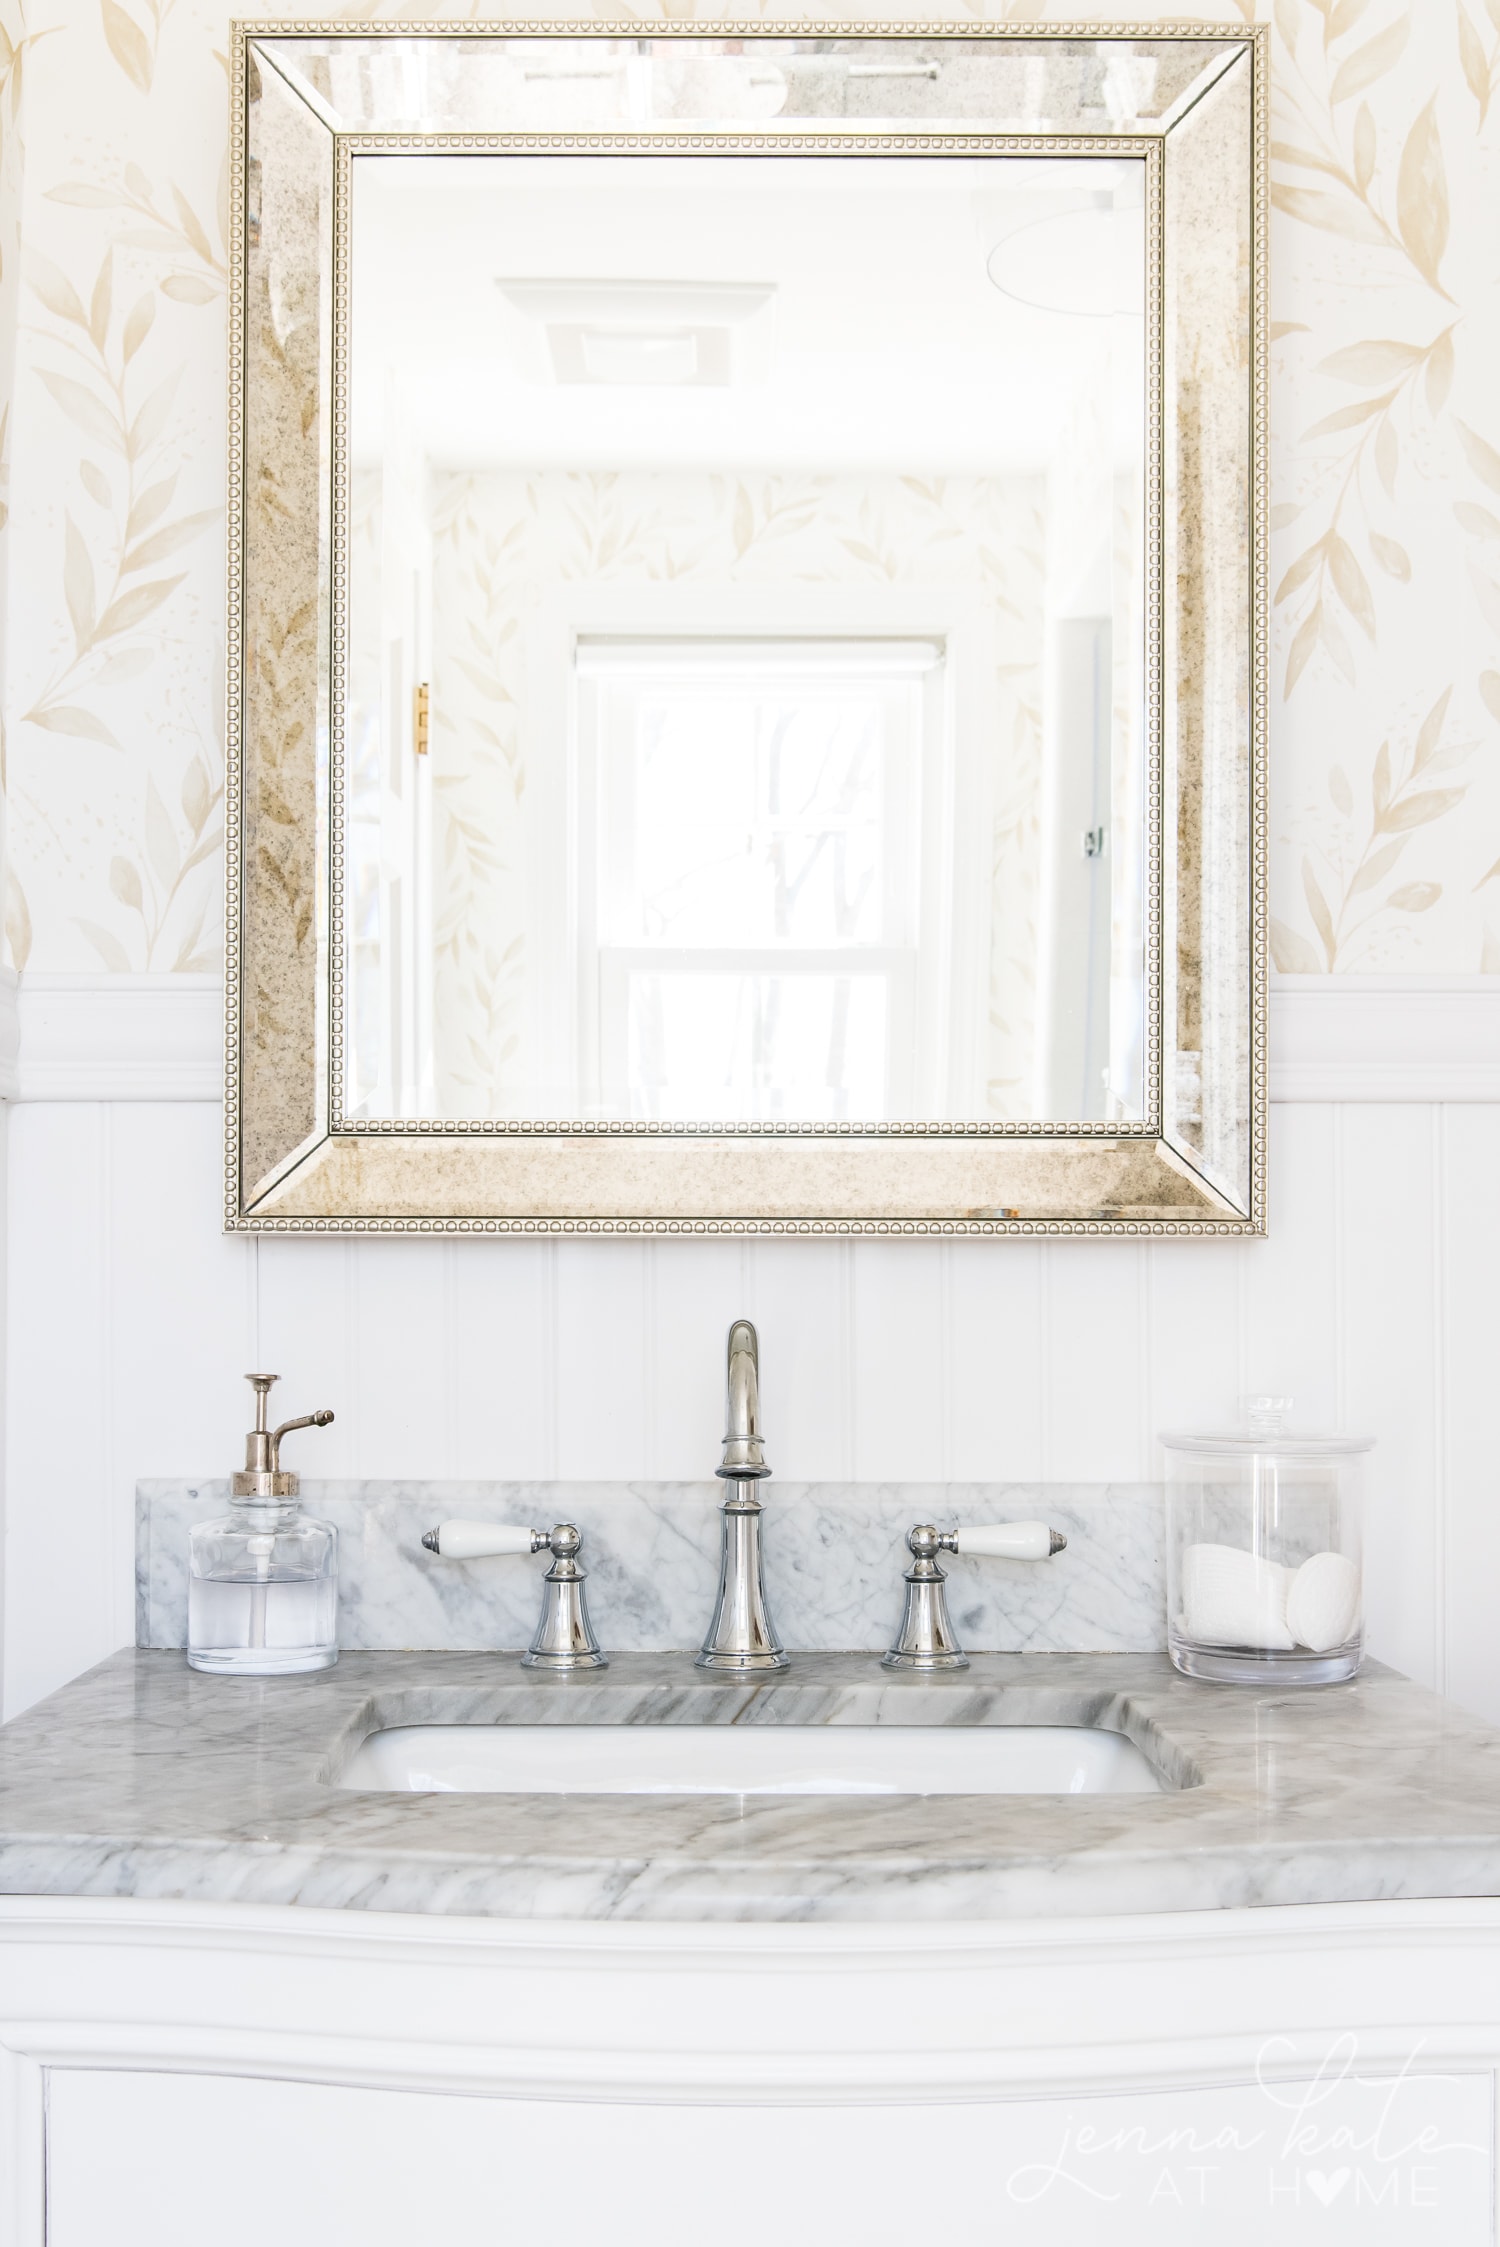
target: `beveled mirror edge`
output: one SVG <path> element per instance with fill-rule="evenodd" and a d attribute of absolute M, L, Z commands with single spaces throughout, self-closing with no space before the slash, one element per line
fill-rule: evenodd
<path fill-rule="evenodd" d="M 1267 878 L 1268 608 L 1268 27 L 1239 23 L 1120 24 L 719 22 L 701 25 L 639 22 L 385 22 L 325 20 L 232 22 L 226 772 L 225 1086 L 226 1232 L 341 1234 L 824 1235 L 1263 1236 L 1267 1229 L 1268 882 Z M 1049 1130 L 1021 1124 L 982 1142 L 953 1126 L 936 1141 L 909 1126 L 888 1147 L 1005 1147 L 1051 1158 L 1054 1191 L 1077 1213 L 1059 1217 L 982 1203 L 959 1215 L 894 1210 L 887 1214 L 752 1215 L 666 1211 L 566 1215 L 539 1211 L 318 1210 L 317 1202 L 373 1150 L 351 1137 L 330 1138 L 322 1126 L 259 1178 L 253 1200 L 244 1191 L 242 1163 L 242 935 L 245 894 L 241 696 L 245 653 L 246 160 L 247 75 L 252 41 L 297 38 L 547 37 L 920 39 L 1011 42 L 1214 42 L 1243 51 L 1252 68 L 1249 227 L 1251 237 L 1249 610 L 1250 964 L 1247 1206 L 1241 1208 L 1209 1184 L 1191 1150 L 1174 1144 L 1170 1134 L 1124 1138 L 1094 1124 Z M 1154 1207 L 1089 1205 L 1089 1185 L 1098 1191 L 1100 1157 L 1153 1154 L 1170 1189 Z M 420 1202 L 453 1205 L 443 1176 L 470 1166 L 479 1149 L 462 1126 L 438 1126 L 406 1137 L 400 1153 L 420 1160 L 433 1189 Z M 852 1144 L 845 1134 L 762 1136 L 785 1157 Z M 327 1038 L 315 1031 L 311 1048 L 320 1116 L 328 1098 Z M 617 1134 L 572 1128 L 550 1142 L 560 1155 L 586 1138 L 620 1141 Z M 746 1134 L 704 1137 L 692 1142 L 704 1152 L 744 1148 Z M 327 964 L 319 975 L 319 1015 L 327 1022 Z M 515 1138 L 489 1141 L 496 1157 L 518 1148 Z M 1167 141 L 1178 118 L 1170 115 L 1157 137 Z M 326 901 L 327 866 L 321 865 L 318 888 Z"/>

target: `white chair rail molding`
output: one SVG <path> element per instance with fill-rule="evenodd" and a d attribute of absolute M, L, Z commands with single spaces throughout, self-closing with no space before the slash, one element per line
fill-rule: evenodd
<path fill-rule="evenodd" d="M 1338 975 L 1273 978 L 1270 990 L 1270 1090 L 1272 1102 L 1439 1104 L 1473 1101 L 1500 1105 L 1500 976 L 1491 977 Z M 31 1101 L 214 1101 L 223 1077 L 222 984 L 217 977 L 194 975 L 13 975 L 0 976 L 0 1068 L 7 1098 Z"/>

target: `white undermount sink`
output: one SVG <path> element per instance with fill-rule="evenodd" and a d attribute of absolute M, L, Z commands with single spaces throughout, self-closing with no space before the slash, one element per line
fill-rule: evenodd
<path fill-rule="evenodd" d="M 508 1724 L 419 1724 L 369 1734 L 337 1776 L 338 1786 L 365 1791 L 536 1794 L 890 1795 L 1158 1793 L 1163 1784 L 1142 1751 L 1122 1735 L 1078 1726 L 954 1726 L 764 1725 L 753 1727 L 684 1724 L 538 1725 Z"/>

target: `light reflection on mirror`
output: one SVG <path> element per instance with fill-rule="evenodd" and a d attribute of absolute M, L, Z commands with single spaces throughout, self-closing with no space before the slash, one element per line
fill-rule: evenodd
<path fill-rule="evenodd" d="M 1144 164 L 1132 158 L 510 156 L 356 156 L 354 168 L 345 788 L 346 1112 L 353 1118 L 807 1123 L 1130 1119 L 1144 1113 Z"/>

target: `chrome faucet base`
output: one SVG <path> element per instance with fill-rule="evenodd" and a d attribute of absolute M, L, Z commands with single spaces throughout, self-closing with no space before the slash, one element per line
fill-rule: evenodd
<path fill-rule="evenodd" d="M 952 1652 L 931 1654 L 892 1649 L 881 1658 L 881 1666 L 891 1670 L 902 1669 L 924 1672 L 961 1670 L 970 1666 L 969 1658 L 961 1649 Z"/>
<path fill-rule="evenodd" d="M 695 1666 L 745 1671 L 776 1670 L 788 1667 L 788 1658 L 769 1615 L 763 1587 L 760 1536 L 762 1509 L 751 1482 L 734 1480 L 722 1507 L 721 1573 L 713 1617 Z"/>
<path fill-rule="evenodd" d="M 427 1531 L 420 1540 L 423 1548 L 442 1559 L 469 1560 L 548 1551 L 553 1561 L 544 1578 L 542 1611 L 527 1652 L 519 1658 L 521 1666 L 555 1673 L 608 1666 L 589 1619 L 584 1586 L 586 1574 L 578 1559 L 582 1541 L 577 1526 L 562 1522 L 549 1531 L 520 1526 L 454 1519 Z"/>
<path fill-rule="evenodd" d="M 969 1664 L 953 1628 L 946 1604 L 946 1575 L 934 1557 L 938 1549 L 952 1549 L 952 1541 L 925 1524 L 911 1531 L 907 1544 L 915 1557 L 905 1575 L 906 1595 L 902 1621 L 893 1645 L 883 1658 L 882 1667 L 930 1671 L 966 1668 Z"/>
<path fill-rule="evenodd" d="M 1041 1522 L 990 1525 L 944 1532 L 929 1524 L 916 1524 L 905 1539 L 913 1560 L 904 1577 L 906 1596 L 901 1623 L 893 1645 L 881 1660 L 884 1668 L 923 1671 L 954 1670 L 970 1666 L 952 1626 L 946 1603 L 946 1577 L 936 1558 L 940 1551 L 1031 1561 L 1049 1559 L 1066 1548 L 1066 1537 Z"/>
<path fill-rule="evenodd" d="M 710 1670 L 731 1671 L 741 1673 L 757 1673 L 784 1670 L 790 1666 L 790 1659 L 784 1650 L 747 1653 L 721 1652 L 705 1648 L 695 1657 L 694 1666 Z"/>
<path fill-rule="evenodd" d="M 570 1524 L 557 1524 L 545 1541 L 553 1557 L 545 1576 L 542 1612 L 528 1650 L 521 1660 L 521 1666 L 555 1672 L 606 1667 L 608 1660 L 599 1647 L 589 1619 L 584 1586 L 586 1573 L 577 1559 L 581 1541 L 577 1528 Z"/>

